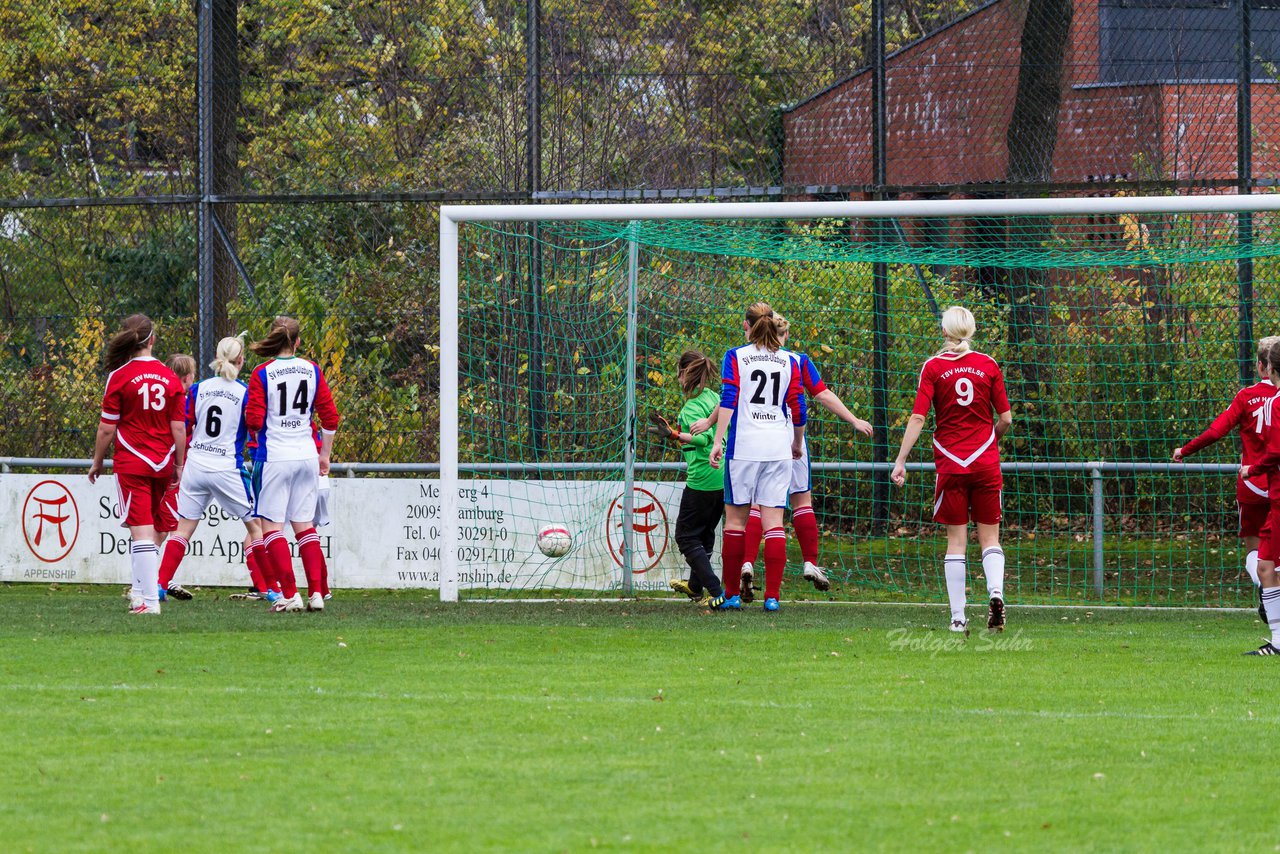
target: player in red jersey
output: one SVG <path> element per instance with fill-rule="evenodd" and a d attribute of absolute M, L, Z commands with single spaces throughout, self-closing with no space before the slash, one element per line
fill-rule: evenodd
<path fill-rule="evenodd" d="M 1242 448 L 1241 465 L 1251 465 L 1259 462 L 1265 450 L 1264 420 L 1267 402 L 1276 394 L 1277 388 L 1270 378 L 1269 352 L 1273 344 L 1280 342 L 1280 337 L 1272 336 L 1259 340 L 1257 350 L 1257 369 L 1260 380 L 1238 392 L 1229 407 L 1217 417 L 1203 433 L 1173 451 L 1173 461 L 1178 462 L 1223 438 L 1235 429 L 1239 431 Z M 1239 537 L 1244 541 L 1247 551 L 1245 567 L 1255 587 L 1259 584 L 1257 567 L 1260 535 L 1269 513 L 1268 478 L 1264 473 L 1250 478 L 1238 478 L 1236 493 L 1239 522 Z"/>
<path fill-rule="evenodd" d="M 177 507 L 179 484 L 175 481 L 169 485 L 156 517 L 157 547 L 161 549 L 162 559 L 162 569 L 160 575 L 159 599 L 164 602 L 169 596 L 181 600 L 189 600 L 193 598 L 191 593 L 181 586 L 166 579 L 163 569 L 163 547 L 169 535 L 176 531 L 178 526 Z M 189 422 L 190 414 L 187 410 L 187 395 L 196 379 L 197 367 L 194 358 L 186 354 L 174 353 L 164 363 L 178 378 L 183 388 L 183 395 L 185 419 Z M 189 444 L 190 438 L 190 428 L 188 423 L 187 439 Z"/>
<path fill-rule="evenodd" d="M 324 610 L 322 583 L 323 552 L 314 525 L 320 477 L 328 475 L 331 447 L 341 418 L 319 365 L 295 355 L 300 341 L 300 326 L 294 318 L 277 317 L 267 338 L 250 346 L 256 354 L 270 359 L 252 372 L 245 414 L 248 428 L 257 434 L 254 473 L 256 485 L 254 514 L 262 519 L 267 557 L 284 597 L 271 605 L 274 612 L 303 610 L 304 604 L 297 590 L 290 551 L 282 531 L 285 523 L 293 526 L 308 585 L 307 610 Z M 318 450 L 310 432 L 313 413 L 321 423 L 321 446 Z"/>
<path fill-rule="evenodd" d="M 182 385 L 172 371 L 151 356 L 156 337 L 154 325 L 146 315 L 134 314 L 125 319 L 120 330 L 107 343 L 106 366 L 109 371 L 92 462 L 88 475 L 92 484 L 103 474 L 107 449 L 115 442 L 113 461 L 123 525 L 131 530 L 130 555 L 132 574 L 130 614 L 159 614 L 158 583 L 159 556 L 157 544 L 156 515 L 169 484 L 179 479 L 185 459 L 186 435 Z"/>
<path fill-rule="evenodd" d="M 989 597 L 988 629 L 1002 631 L 1006 622 L 1003 589 L 1005 558 L 998 539 L 1001 516 L 1002 480 L 997 442 L 1012 426 L 1011 410 L 999 365 L 991 357 L 971 349 L 970 342 L 977 328 L 971 311 L 955 305 L 943 312 L 941 325 L 946 337 L 945 347 L 923 364 L 915 403 L 890 477 L 899 487 L 906 481 L 905 462 L 925 424 L 931 405 L 935 414 L 934 445 L 936 474 L 934 520 L 947 526 L 948 547 L 943 566 L 952 615 L 951 630 L 968 634 L 965 612 L 966 558 L 969 520 L 975 521 Z M 993 426 L 992 412 L 998 417 Z"/>
<path fill-rule="evenodd" d="M 1280 576 L 1275 569 L 1280 557 L 1280 483 L 1268 481 L 1270 501 L 1268 519 L 1262 530 L 1259 546 L 1257 570 L 1261 596 L 1262 613 L 1271 633 L 1270 639 L 1257 649 L 1246 653 L 1250 655 L 1280 655 Z M 1249 480 L 1259 475 L 1269 475 L 1280 467 L 1280 414 L 1273 411 L 1277 397 L 1273 397 L 1266 402 L 1263 414 L 1264 451 L 1256 463 L 1242 465 L 1239 472 L 1240 478 Z M 1280 341 L 1271 346 L 1267 353 L 1270 377 L 1273 383 L 1280 384 L 1280 371 L 1276 367 L 1280 362 Z"/>

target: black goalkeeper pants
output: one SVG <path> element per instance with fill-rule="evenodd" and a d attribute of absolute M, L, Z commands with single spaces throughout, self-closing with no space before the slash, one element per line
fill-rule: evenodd
<path fill-rule="evenodd" d="M 723 490 L 705 491 L 686 487 L 681 498 L 675 533 L 678 548 L 690 567 L 690 587 L 696 593 L 706 592 L 713 597 L 719 597 L 723 591 L 721 584 L 711 565 L 711 557 L 715 544 L 716 530 L 724 513 Z"/>

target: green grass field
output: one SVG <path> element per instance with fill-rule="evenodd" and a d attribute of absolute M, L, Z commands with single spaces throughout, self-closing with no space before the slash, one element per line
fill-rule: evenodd
<path fill-rule="evenodd" d="M 340 591 L 325 614 L 277 614 L 209 590 L 193 602 L 168 604 L 160 618 L 127 617 L 118 588 L 0 587 L 0 728 L 0 848 L 11 851 L 822 850 L 1263 850 L 1277 845 L 1269 798 L 1268 742 L 1280 721 L 1280 661 L 1240 656 L 1261 641 L 1262 626 L 1251 613 L 1016 608 L 999 642 L 977 631 L 964 643 L 943 630 L 944 607 L 785 605 L 780 613 L 705 614 L 682 602 L 442 605 L 423 595 Z"/>

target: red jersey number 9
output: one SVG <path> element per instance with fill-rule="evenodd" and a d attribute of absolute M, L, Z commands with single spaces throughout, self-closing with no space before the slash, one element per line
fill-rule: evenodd
<path fill-rule="evenodd" d="M 962 377 L 956 381 L 955 389 L 958 404 L 966 407 L 970 406 L 974 400 L 974 388 L 972 380 L 966 377 Z"/>
<path fill-rule="evenodd" d="M 144 384 L 138 387 L 138 393 L 142 398 L 142 408 L 157 411 L 163 411 L 165 408 L 165 386 L 158 384 Z"/>

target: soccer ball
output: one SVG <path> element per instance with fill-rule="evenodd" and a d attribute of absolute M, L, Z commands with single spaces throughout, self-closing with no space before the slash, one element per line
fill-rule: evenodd
<path fill-rule="evenodd" d="M 544 526 L 539 531 L 537 537 L 537 544 L 540 551 L 546 556 L 556 558 L 564 556 L 569 552 L 572 545 L 572 537 L 566 525 L 556 523 Z"/>

